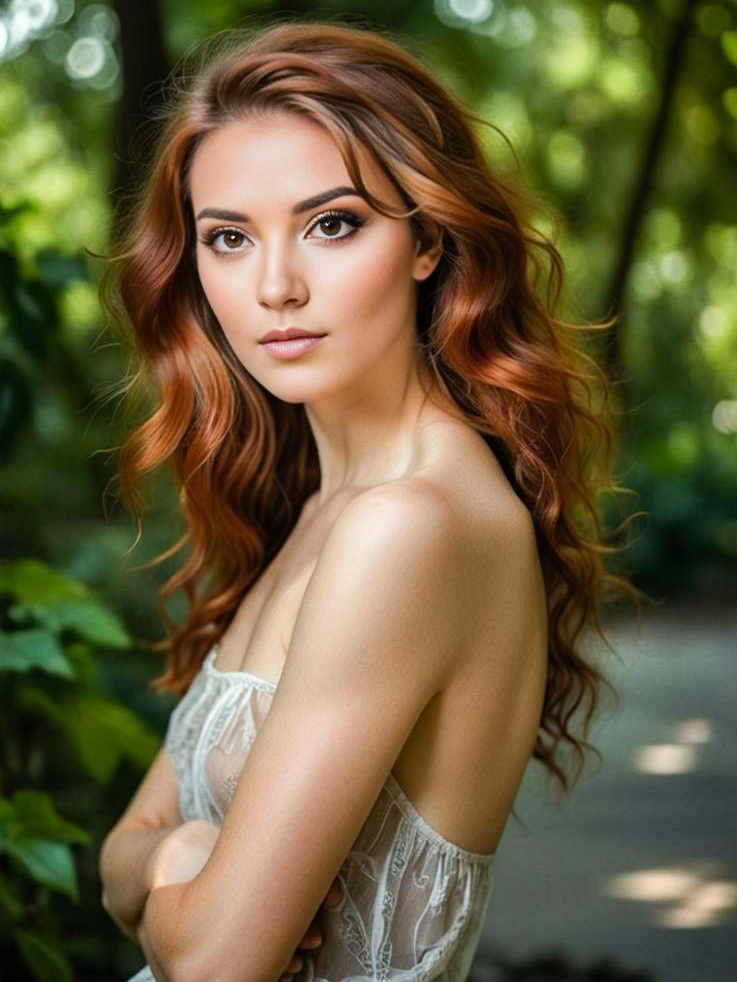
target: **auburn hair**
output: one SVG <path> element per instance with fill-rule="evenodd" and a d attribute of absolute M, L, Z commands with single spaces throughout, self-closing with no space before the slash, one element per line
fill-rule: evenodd
<path fill-rule="evenodd" d="M 603 557 L 619 548 L 605 543 L 598 494 L 621 489 L 612 480 L 615 444 L 609 383 L 596 361 L 575 342 L 575 332 L 607 328 L 612 321 L 576 326 L 555 316 L 565 270 L 558 250 L 531 222 L 532 195 L 493 172 L 475 125 L 486 123 L 436 80 L 420 60 L 382 32 L 337 22 L 300 20 L 223 32 L 200 43 L 170 76 L 163 108 L 152 115 L 158 124 L 152 162 L 131 201 L 100 283 L 100 303 L 130 342 L 135 371 L 124 379 L 119 395 L 154 397 L 154 411 L 125 437 L 120 449 L 118 478 L 123 499 L 137 521 L 136 547 L 144 528 L 140 481 L 167 461 L 172 468 L 186 532 L 146 566 L 159 564 L 189 545 L 185 559 L 158 592 L 167 637 L 149 646 L 166 653 L 166 670 L 150 683 L 153 689 L 183 693 L 248 590 L 287 538 L 306 498 L 320 487 L 319 461 L 303 405 L 281 402 L 249 375 L 231 349 L 200 287 L 195 265 L 195 234 L 188 178 L 194 151 L 209 132 L 255 112 L 288 111 L 317 122 L 334 138 L 354 185 L 379 213 L 409 221 L 423 244 L 442 238 L 443 254 L 432 276 L 418 284 L 417 339 L 433 380 L 489 445 L 534 521 L 548 599 L 549 651 L 547 686 L 534 755 L 566 790 L 579 778 L 586 748 L 601 756 L 586 739 L 605 676 L 581 650 L 584 628 L 594 627 L 608 645 L 599 618 L 600 603 L 615 593 L 640 594 L 625 577 L 606 570 Z M 367 149 L 399 191 L 407 209 L 399 212 L 372 196 L 364 185 L 356 149 Z M 178 627 L 167 614 L 163 604 L 180 589 L 187 595 L 188 614 Z M 571 782 L 562 758 L 572 751 L 579 769 Z M 573 715 L 585 709 L 578 736 L 573 729 Z"/>

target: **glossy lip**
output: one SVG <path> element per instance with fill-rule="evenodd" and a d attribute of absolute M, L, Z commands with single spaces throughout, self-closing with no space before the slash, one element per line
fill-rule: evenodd
<path fill-rule="evenodd" d="M 269 341 L 264 343 L 264 348 L 274 357 L 281 360 L 294 358 L 316 346 L 323 339 L 324 335 L 320 336 L 306 336 L 302 335 L 288 340 L 274 341 Z"/>
<path fill-rule="evenodd" d="M 308 337 L 312 338 L 326 336 L 323 334 L 318 334 L 314 332 L 310 332 L 294 327 L 290 327 L 283 329 L 270 331 L 261 338 L 259 343 L 263 344 L 272 341 L 284 341 L 302 337 Z"/>

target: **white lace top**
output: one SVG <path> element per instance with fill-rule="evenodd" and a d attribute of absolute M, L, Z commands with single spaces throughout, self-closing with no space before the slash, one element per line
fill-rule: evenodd
<path fill-rule="evenodd" d="M 481 931 L 492 887 L 494 853 L 474 853 L 450 842 L 423 820 L 391 772 L 338 874 L 342 898 L 333 908 L 321 907 L 322 945 L 313 952 L 299 949 L 304 965 L 294 982 L 338 982 L 343 980 L 393 982 L 462 982 L 468 975 Z M 180 808 L 183 821 L 198 818 L 221 824 L 250 748 L 269 710 L 276 684 L 243 671 L 222 671 L 214 666 L 217 645 L 208 653 L 198 674 L 171 714 L 164 743 L 173 761 L 180 785 Z M 127 982 L 151 982 L 154 978 L 147 965 Z"/>

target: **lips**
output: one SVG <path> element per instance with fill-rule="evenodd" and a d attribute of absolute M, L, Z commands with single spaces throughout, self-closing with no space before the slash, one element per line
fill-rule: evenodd
<path fill-rule="evenodd" d="M 297 338 L 311 338 L 322 337 L 325 335 L 312 332 L 305 331 L 301 329 L 291 327 L 280 330 L 273 330 L 264 335 L 259 342 L 263 344 L 272 341 L 285 341 Z"/>
<path fill-rule="evenodd" d="M 276 341 L 267 341 L 262 345 L 270 355 L 279 360 L 298 358 L 318 345 L 325 335 L 303 335 L 291 339 Z"/>

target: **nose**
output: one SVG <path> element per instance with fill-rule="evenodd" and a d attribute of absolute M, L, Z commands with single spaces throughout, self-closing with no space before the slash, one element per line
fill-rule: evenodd
<path fill-rule="evenodd" d="M 277 309 L 289 303 L 300 305 L 305 303 L 309 295 L 306 282 L 298 261 L 287 244 L 275 242 L 262 248 L 258 287 L 258 302 L 263 306 Z"/>

